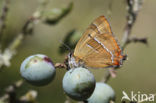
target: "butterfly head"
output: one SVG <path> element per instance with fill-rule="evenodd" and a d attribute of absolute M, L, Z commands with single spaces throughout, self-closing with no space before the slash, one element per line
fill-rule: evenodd
<path fill-rule="evenodd" d="M 84 62 L 80 59 L 79 59 L 72 54 L 74 53 L 69 53 L 68 56 L 68 65 L 69 69 L 77 68 L 78 67 L 84 67 Z"/>
<path fill-rule="evenodd" d="M 73 53 L 69 53 L 68 56 L 68 67 L 71 69 L 78 67 L 78 64 L 75 59 L 73 55 Z"/>

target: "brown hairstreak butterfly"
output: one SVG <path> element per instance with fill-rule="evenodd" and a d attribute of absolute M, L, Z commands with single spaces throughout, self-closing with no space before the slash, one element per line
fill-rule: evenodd
<path fill-rule="evenodd" d="M 120 47 L 111 30 L 110 24 L 104 16 L 101 16 L 99 17 L 93 21 L 84 33 L 78 42 L 74 51 L 74 52 L 69 54 L 68 57 L 68 63 L 70 68 L 74 68 L 82 66 L 89 68 L 97 68 L 114 67 L 118 67 L 123 64 L 122 63 L 124 58 L 124 56 Z"/>

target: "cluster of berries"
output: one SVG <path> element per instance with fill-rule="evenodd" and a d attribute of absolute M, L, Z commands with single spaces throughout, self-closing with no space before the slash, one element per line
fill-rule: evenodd
<path fill-rule="evenodd" d="M 75 100 L 80 101 L 86 101 L 89 103 L 110 103 L 110 100 L 114 100 L 115 99 L 115 95 L 114 91 L 109 85 L 105 83 L 99 82 L 96 83 L 94 76 L 88 69 L 80 67 L 77 68 L 68 70 L 65 74 L 62 82 L 63 88 L 65 93 L 70 97 Z M 42 86 L 46 85 L 51 82 L 54 78 L 56 74 L 56 71 L 55 67 L 50 58 L 45 55 L 41 54 L 36 54 L 38 55 L 32 55 L 25 59 L 21 65 L 20 72 L 22 77 L 28 82 L 33 85 L 38 86 Z"/>

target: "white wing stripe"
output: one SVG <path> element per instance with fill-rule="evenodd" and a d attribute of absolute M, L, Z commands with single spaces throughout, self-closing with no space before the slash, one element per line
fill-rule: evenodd
<path fill-rule="evenodd" d="M 96 53 L 100 53 L 90 45 L 89 44 L 85 44 L 90 48 L 93 49 Z"/>
<path fill-rule="evenodd" d="M 106 48 L 104 44 L 102 44 L 96 37 L 92 38 L 101 45 L 102 45 L 103 48 L 107 50 L 106 51 L 110 53 L 112 57 L 111 58 L 113 64 L 114 61 L 114 56 L 111 51 L 107 48 Z"/>

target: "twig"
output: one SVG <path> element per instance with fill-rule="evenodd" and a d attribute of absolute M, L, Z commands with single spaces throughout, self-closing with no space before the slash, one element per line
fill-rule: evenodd
<path fill-rule="evenodd" d="M 127 7 L 128 11 L 127 20 L 125 27 L 124 34 L 123 32 L 122 44 L 121 46 L 123 50 L 124 50 L 127 45 L 128 44 L 132 42 L 141 42 L 146 44 L 147 42 L 147 38 L 139 38 L 141 39 L 137 38 L 131 38 L 130 40 L 130 36 L 131 34 L 132 28 L 135 22 L 137 17 L 142 5 L 142 0 L 127 0 Z M 107 82 L 110 78 L 111 77 L 111 73 L 108 71 L 107 71 L 105 76 L 104 79 L 102 79 L 103 82 Z"/>
<path fill-rule="evenodd" d="M 9 6 L 8 6 L 9 4 L 9 0 L 5 0 L 2 8 L 2 12 L 0 18 L 0 38 L 2 38 L 3 31 L 5 27 L 5 23 L 7 14 L 8 12 Z"/>
<path fill-rule="evenodd" d="M 35 21 L 36 19 L 33 17 L 32 17 L 28 19 L 24 25 L 22 30 L 21 33 L 18 34 L 13 41 L 14 42 L 11 42 L 9 46 L 5 49 L 3 53 L 0 53 L 0 69 L 3 65 L 8 66 L 10 66 L 10 61 L 12 57 L 16 54 L 16 50 L 18 46 L 19 48 L 19 46 L 23 40 L 26 35 L 31 33 L 29 32 L 31 31 L 33 27 L 28 29 L 29 25 Z"/>
<path fill-rule="evenodd" d="M 67 66 L 63 63 L 56 63 L 55 66 L 55 68 L 67 68 Z"/>
<path fill-rule="evenodd" d="M 28 19 L 25 23 L 22 28 L 21 33 L 18 34 L 15 38 L 10 44 L 4 51 L 2 54 L 0 50 L 0 68 L 4 67 L 5 66 L 10 66 L 10 61 L 12 58 L 16 53 L 16 49 L 19 47 L 23 40 L 26 36 L 27 35 L 32 33 L 34 26 L 33 24 L 40 18 L 40 15 L 36 15 L 38 14 L 38 9 L 37 11 L 33 13 L 33 15 L 29 18 Z"/>
<path fill-rule="evenodd" d="M 0 68 L 4 67 L 5 66 L 10 66 L 10 61 L 12 57 L 16 54 L 16 49 L 19 47 L 26 35 L 31 34 L 32 34 L 34 27 L 34 22 L 35 24 L 37 20 L 41 20 L 43 18 L 43 14 L 45 6 L 47 5 L 49 0 L 44 0 L 44 1 L 40 3 L 40 5 L 36 11 L 37 12 L 34 12 L 32 16 L 27 20 L 23 27 L 21 31 L 22 32 L 18 34 L 13 41 L 14 42 L 11 42 L 9 46 L 5 49 L 3 53 L 2 54 L 0 50 Z M 57 22 L 67 15 L 71 10 L 73 5 L 71 2 L 68 7 L 63 9 L 62 8 L 62 13 L 55 19 L 57 20 L 53 20 L 52 18 L 53 22 Z M 48 19 L 47 17 L 46 19 Z"/>
<path fill-rule="evenodd" d="M 104 75 L 104 78 L 100 81 L 103 82 L 107 83 L 107 82 L 111 76 L 110 72 L 111 71 L 107 70 Z"/>
<path fill-rule="evenodd" d="M 128 6 L 127 7 L 128 11 L 127 22 L 125 26 L 125 28 L 122 40 L 122 45 L 121 45 L 123 49 L 124 49 L 127 44 L 128 43 L 130 34 L 131 34 L 132 28 L 137 18 L 139 12 L 142 6 L 142 4 L 143 0 L 127 0 L 127 4 Z"/>
<path fill-rule="evenodd" d="M 68 66 L 68 57 L 66 56 L 64 60 L 64 63 L 55 63 L 55 68 L 60 68 L 63 69 L 61 68 L 68 70 L 69 69 Z"/>
<path fill-rule="evenodd" d="M 40 13 L 44 11 L 40 10 L 45 8 L 43 7 L 47 4 L 47 0 L 46 3 L 44 3 L 40 4 L 38 10 L 37 8 L 36 12 L 34 12 L 32 16 L 29 18 L 27 20 L 23 26 L 21 31 L 14 39 L 10 44 L 8 47 L 7 46 L 3 53 L 0 51 L 0 69 L 5 66 L 8 66 L 6 67 L 10 66 L 10 61 L 12 58 L 16 53 L 16 49 L 19 47 L 23 40 L 26 36 L 26 35 L 31 34 L 32 34 L 34 27 L 35 20 L 36 22 L 40 17 Z"/>
<path fill-rule="evenodd" d="M 116 68 L 109 68 L 111 69 L 107 69 L 105 73 L 104 78 L 100 81 L 102 82 L 107 83 L 110 78 L 111 77 L 115 78 L 116 76 Z"/>
<path fill-rule="evenodd" d="M 134 38 L 129 38 L 126 45 L 133 42 L 135 43 L 139 42 L 140 43 L 148 44 L 147 38 L 143 37 L 145 38 L 140 38 L 132 37 Z"/>

